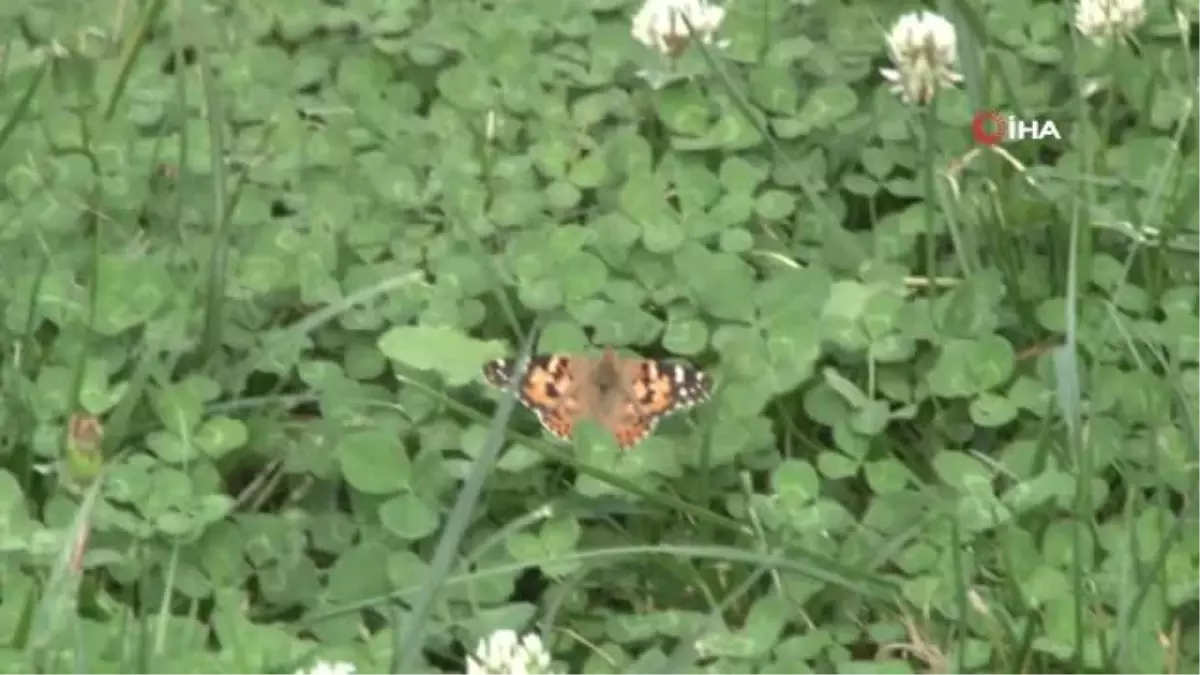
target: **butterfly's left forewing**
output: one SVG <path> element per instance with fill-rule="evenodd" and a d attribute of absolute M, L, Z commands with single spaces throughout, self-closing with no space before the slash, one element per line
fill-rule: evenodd
<path fill-rule="evenodd" d="M 537 416 L 543 427 L 560 439 L 570 440 L 578 413 L 576 402 L 570 395 L 573 387 L 573 374 L 569 357 L 551 354 L 533 355 L 519 377 L 514 372 L 515 359 L 498 359 L 485 364 L 483 372 L 486 381 L 492 386 L 503 389 L 514 383 L 519 400 Z"/>
<path fill-rule="evenodd" d="M 530 406 L 529 395 L 532 389 L 544 386 L 540 383 L 544 378 L 544 373 L 551 367 L 556 358 L 552 355 L 532 355 L 521 373 L 514 372 L 518 360 L 505 358 L 491 360 L 484 364 L 483 373 L 486 382 L 493 387 L 503 390 L 515 385 L 516 392 L 523 404 Z"/>
<path fill-rule="evenodd" d="M 506 389 L 511 383 L 515 361 L 511 359 L 502 358 L 491 360 L 485 363 L 482 369 L 485 380 L 490 386 L 500 389 Z"/>

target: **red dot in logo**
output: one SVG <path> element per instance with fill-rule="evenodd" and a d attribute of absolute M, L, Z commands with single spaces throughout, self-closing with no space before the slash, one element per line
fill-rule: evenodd
<path fill-rule="evenodd" d="M 975 141 L 984 145 L 995 145 L 1005 138 L 1006 132 L 1006 121 L 1001 115 L 994 111 L 980 111 L 974 115 L 971 124 L 972 135 Z"/>

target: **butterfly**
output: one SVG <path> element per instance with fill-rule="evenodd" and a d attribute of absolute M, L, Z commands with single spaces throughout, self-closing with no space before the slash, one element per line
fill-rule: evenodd
<path fill-rule="evenodd" d="M 536 414 L 543 427 L 559 439 L 570 440 L 578 422 L 588 418 L 611 431 L 622 450 L 630 449 L 650 434 L 661 419 L 669 414 L 692 407 L 711 398 L 713 383 L 708 374 L 688 363 L 639 358 L 622 358 L 607 346 L 600 357 L 592 357 L 558 354 L 543 354 L 532 356 L 525 370 L 517 376 L 517 393 L 521 402 Z M 507 389 L 514 377 L 512 359 L 496 359 L 486 363 L 483 368 L 484 379 L 493 387 Z"/>

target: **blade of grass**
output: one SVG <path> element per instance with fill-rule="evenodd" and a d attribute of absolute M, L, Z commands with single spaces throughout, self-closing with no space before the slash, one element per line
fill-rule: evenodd
<path fill-rule="evenodd" d="M 1148 596 L 1154 589 L 1165 594 L 1171 583 L 1167 568 L 1168 559 L 1173 547 L 1185 542 L 1183 527 L 1193 527 L 1194 521 L 1186 517 L 1172 517 L 1159 541 L 1158 548 L 1145 565 L 1141 566 L 1139 575 L 1132 587 L 1122 586 L 1123 600 L 1117 608 L 1115 640 L 1107 656 L 1107 661 L 1114 671 L 1135 666 L 1128 651 L 1131 631 Z M 1147 351 L 1155 357 L 1158 373 L 1166 373 L 1173 395 L 1173 406 L 1163 412 L 1167 419 L 1164 428 L 1177 424 L 1187 438 L 1189 447 L 1200 450 L 1200 440 L 1196 428 L 1196 407 L 1179 385 L 1182 378 L 1178 363 L 1165 357 L 1152 345 L 1146 344 Z M 1147 370 L 1150 366 L 1137 357 L 1137 345 L 1129 330 L 1121 330 L 1129 351 L 1140 369 Z M 1131 526 L 1125 534 L 1129 551 L 1143 550 L 1138 541 L 1137 528 Z M 1169 495 L 1164 491 L 1158 491 L 1158 510 L 1165 518 L 1170 516 Z M 1140 501 L 1141 495 L 1131 495 L 1126 504 L 1125 517 L 1128 524 L 1137 522 L 1133 504 L 1136 496 Z M 1192 482 L 1190 492 L 1185 495 L 1185 503 L 1195 504 L 1200 490 L 1200 484 Z M 1152 443 L 1146 454 L 1155 465 L 1159 455 Z M 1169 604 L 1165 598 L 1159 601 L 1162 606 Z M 1110 314 L 1117 315 L 1116 310 L 1110 306 Z M 1121 329 L 1120 322 L 1114 319 L 1114 325 Z"/>
<path fill-rule="evenodd" d="M 424 275 L 420 272 L 409 272 L 404 274 L 390 277 L 360 289 L 353 293 L 310 313 L 284 328 L 272 332 L 262 339 L 260 346 L 249 351 L 241 360 L 230 366 L 220 378 L 223 388 L 227 390 L 233 387 L 234 383 L 242 382 L 269 358 L 274 347 L 283 344 L 314 331 L 359 304 L 367 302 L 377 296 L 382 295 L 402 286 L 413 283 L 424 283 Z"/>
<path fill-rule="evenodd" d="M 728 630 L 729 627 L 723 617 L 737 601 L 757 590 L 764 575 L 774 571 L 769 568 L 759 567 L 749 574 L 723 598 L 721 602 L 710 608 L 708 620 L 699 625 L 696 629 L 679 641 L 674 650 L 667 656 L 665 673 L 680 673 L 687 672 L 702 654 L 703 648 L 701 638 L 715 627 L 721 630 Z"/>
<path fill-rule="evenodd" d="M 8 116 L 3 127 L 0 127 L 0 149 L 4 146 L 28 113 L 35 95 L 50 68 L 52 56 L 46 55 L 36 71 L 17 104 Z M 11 76 L 6 73 L 4 78 L 0 85 L 7 87 Z M 6 48 L 4 53 L 9 53 Z"/>
<path fill-rule="evenodd" d="M 665 509 L 673 510 L 718 526 L 732 533 L 752 536 L 752 531 L 748 526 L 682 500 L 666 493 L 649 490 L 619 476 L 579 461 L 576 456 L 533 438 L 518 435 L 526 446 L 547 457 L 570 465 L 581 474 L 590 476 L 654 503 Z M 431 396 L 440 397 L 440 404 L 465 416 L 479 418 L 479 413 L 470 407 L 453 400 L 425 384 L 415 380 L 405 380 L 406 385 L 422 389 Z"/>
<path fill-rule="evenodd" d="M 735 108 L 755 129 L 768 144 L 776 158 L 784 160 L 794 168 L 799 166 L 799 162 L 774 137 L 767 126 L 753 108 L 748 96 L 736 86 L 726 70 L 719 66 L 712 52 L 713 48 L 702 41 L 695 40 L 693 46 L 698 49 L 707 66 L 714 73 L 733 103 Z M 820 217 L 824 220 L 823 228 L 834 229 L 840 227 L 838 219 L 820 195 L 821 191 L 805 171 L 796 170 L 794 174 L 801 191 Z M 695 32 L 686 14 L 679 14 L 690 32 Z"/>
<path fill-rule="evenodd" d="M 87 540 L 86 532 L 90 529 L 92 515 L 98 501 L 101 488 L 105 482 L 103 470 L 86 490 L 70 527 L 65 530 L 66 535 L 45 582 L 45 591 L 35 612 L 26 651 L 32 663 L 38 663 L 45 655 L 45 651 L 54 645 L 65 622 L 76 620 L 76 593 L 82 578 L 72 563 L 84 554 L 76 548 Z"/>
<path fill-rule="evenodd" d="M 727 546 L 656 545 L 618 546 L 590 549 L 552 558 L 524 560 L 448 575 L 437 585 L 439 589 L 519 573 L 528 568 L 576 561 L 586 566 L 609 560 L 624 560 L 640 556 L 659 555 L 719 562 L 744 564 L 759 568 L 797 574 L 826 585 L 834 586 L 854 595 L 895 605 L 908 606 L 898 585 L 885 576 L 847 568 L 835 560 L 813 552 L 788 551 L 787 557 L 773 554 L 765 554 Z M 353 602 L 337 607 L 310 613 L 299 621 L 304 625 L 312 625 L 331 618 L 375 608 L 418 591 L 424 594 L 431 585 L 429 576 L 394 590 L 387 595 Z M 394 669 L 390 672 L 417 672 Z M 420 653 L 421 646 L 410 647 Z M 410 612 L 409 623 L 414 619 Z"/>
<path fill-rule="evenodd" d="M 489 286 L 501 312 L 513 333 L 519 335 L 521 331 L 515 307 L 504 290 L 506 285 L 497 261 L 473 229 L 461 224 L 470 220 L 449 214 L 446 220 L 458 233 L 460 237 L 470 248 L 475 258 L 480 261 L 480 266 L 492 278 Z M 494 140 L 488 130 L 489 125 L 494 124 L 494 112 L 489 110 L 483 121 L 484 131 L 477 140 L 484 186 L 489 187 L 495 183 L 493 171 L 496 159 Z M 376 121 L 370 114 L 374 109 L 346 102 L 346 107 L 353 112 L 354 120 L 383 143 L 401 147 L 402 140 L 389 135 L 385 130 L 387 126 Z M 490 191 L 487 197 L 493 198 Z"/>
<path fill-rule="evenodd" d="M 1084 614 L 1089 595 L 1086 588 L 1088 573 L 1083 567 L 1092 556 L 1085 554 L 1084 521 L 1090 521 L 1092 500 L 1091 487 L 1094 468 L 1091 453 L 1082 441 L 1082 422 L 1077 325 L 1079 309 L 1079 285 L 1081 233 L 1085 203 L 1080 197 L 1082 189 L 1070 190 L 1071 199 L 1067 267 L 1064 344 L 1052 351 L 1055 376 L 1055 396 L 1067 428 L 1065 444 L 1069 455 L 1074 461 L 1076 480 L 1073 508 L 1071 579 L 1073 589 L 1074 651 L 1072 656 L 1075 672 L 1083 672 L 1085 633 Z M 1077 176 L 1092 175 L 1091 152 L 1081 151 L 1076 153 L 1078 163 Z M 1087 119 L 1086 100 L 1079 92 L 1076 96 L 1079 119 Z M 1077 65 L 1073 57 L 1075 37 L 1072 33 L 1068 48 L 1070 64 Z M 1083 79 L 1075 68 L 1076 82 L 1081 86 Z M 1075 92 L 1084 91 L 1078 85 Z"/>
<path fill-rule="evenodd" d="M 396 633 L 396 646 L 391 672 L 402 673 L 415 672 L 422 652 L 434 601 L 452 571 L 473 512 L 481 496 L 484 483 L 504 443 L 506 427 L 517 402 L 516 394 L 511 387 L 497 409 L 484 442 L 451 510 L 429 565 L 429 571 L 402 625 Z M 521 372 L 533 351 L 534 337 L 532 331 L 522 347 L 515 372 Z"/>
<path fill-rule="evenodd" d="M 108 98 L 104 106 L 102 118 L 106 120 L 112 119 L 130 78 L 134 66 L 142 50 L 150 39 L 151 31 L 165 7 L 165 0 L 153 0 L 142 13 L 133 31 L 127 34 L 120 55 L 116 79 L 108 94 Z"/>
<path fill-rule="evenodd" d="M 213 204 L 211 212 L 214 219 L 210 242 L 207 276 L 207 296 L 205 300 L 205 315 L 202 341 L 199 352 L 201 361 L 208 361 L 216 356 L 222 344 L 228 253 L 233 240 L 228 229 L 233 216 L 228 209 L 226 150 L 225 132 L 226 121 L 220 88 L 217 84 L 207 48 L 202 41 L 196 41 L 195 49 L 209 135 L 209 157 L 212 174 L 211 193 Z M 180 10 L 178 31 L 183 34 L 187 25 L 197 25 L 202 18 L 195 13 L 192 3 L 183 3 Z"/>

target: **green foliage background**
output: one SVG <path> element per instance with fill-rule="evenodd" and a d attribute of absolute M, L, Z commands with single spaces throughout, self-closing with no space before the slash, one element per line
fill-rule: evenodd
<path fill-rule="evenodd" d="M 1197 199 L 1197 6 L 1153 1 L 1135 45 L 1095 46 L 1074 35 L 1066 3 L 961 1 L 939 8 L 958 23 L 965 84 L 924 110 L 903 105 L 880 80 L 886 27 L 909 5 L 873 2 L 739 0 L 728 5 L 724 49 L 690 50 L 665 88 L 653 90 L 636 73 L 664 67 L 628 34 L 634 5 L 624 0 L 109 1 L 13 0 L 0 4 L 0 239 L 4 247 L 0 424 L 0 669 L 101 672 L 289 672 L 320 659 L 355 662 L 360 672 L 463 672 L 463 654 L 498 627 L 541 632 L 563 672 L 1196 672 L 1197 660 Z M 539 350 L 588 351 L 602 344 L 698 362 L 718 379 L 718 397 L 624 455 L 590 425 L 569 448 L 549 443 L 509 397 L 484 393 L 478 369 L 486 359 L 519 351 L 536 328 Z M 986 108 L 1057 121 L 1063 142 L 1013 143 L 996 152 L 971 145 L 970 115 Z"/>

